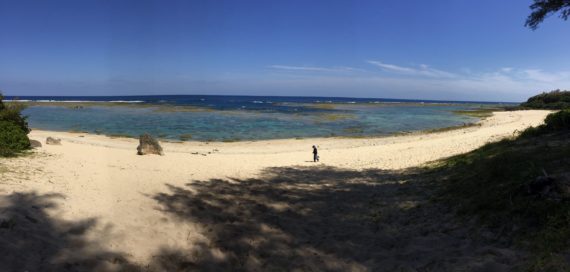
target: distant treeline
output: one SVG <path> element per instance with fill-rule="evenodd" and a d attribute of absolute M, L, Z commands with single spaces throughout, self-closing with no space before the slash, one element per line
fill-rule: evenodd
<path fill-rule="evenodd" d="M 570 91 L 566 90 L 563 91 L 559 90 L 553 90 L 553 91 L 541 93 L 541 94 L 531 97 L 525 102 L 519 105 L 524 108 L 541 109 L 570 109 Z"/>

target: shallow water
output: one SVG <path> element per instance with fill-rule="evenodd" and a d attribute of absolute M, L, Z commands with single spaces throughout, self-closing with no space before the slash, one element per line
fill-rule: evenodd
<path fill-rule="evenodd" d="M 340 136 L 348 136 L 352 137 L 386 135 L 395 133 L 439 128 L 459 125 L 476 121 L 476 118 L 456 114 L 451 111 L 477 108 L 490 105 L 460 103 L 454 104 L 426 103 L 396 103 L 392 101 L 353 99 L 310 98 L 258 97 L 218 97 L 184 96 L 179 99 L 164 100 L 154 96 L 152 100 L 141 97 L 115 98 L 101 101 L 113 101 L 122 100 L 122 104 L 105 102 L 82 104 L 79 110 L 73 107 L 80 101 L 94 101 L 87 98 L 77 99 L 68 98 L 68 106 L 54 106 L 49 103 L 37 103 L 25 110 L 24 114 L 28 115 L 30 126 L 38 129 L 62 131 L 82 131 L 110 135 L 138 136 L 143 133 L 149 133 L 157 137 L 169 139 L 225 141 Z M 61 101 L 63 99 L 44 99 Z M 127 100 L 136 103 L 125 103 Z"/>

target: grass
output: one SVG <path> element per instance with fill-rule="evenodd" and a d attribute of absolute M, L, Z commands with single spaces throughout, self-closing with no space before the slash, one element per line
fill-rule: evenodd
<path fill-rule="evenodd" d="M 570 131 L 558 131 L 538 135 L 516 137 L 489 144 L 471 152 L 446 159 L 439 162 L 433 168 L 441 182 L 437 182 L 441 187 L 438 199 L 456 207 L 460 215 L 469 219 L 476 218 L 482 224 L 501 233 L 501 237 L 532 252 L 535 257 L 529 267 L 553 267 L 553 271 L 564 271 L 564 267 L 559 264 L 560 253 L 568 248 L 570 239 L 570 203 L 564 200 L 560 201 L 528 194 L 526 187 L 545 171 L 550 175 L 566 173 L 570 170 Z"/>

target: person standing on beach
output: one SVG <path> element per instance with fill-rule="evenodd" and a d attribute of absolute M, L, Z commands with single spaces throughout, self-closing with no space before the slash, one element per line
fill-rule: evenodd
<path fill-rule="evenodd" d="M 313 146 L 313 152 L 314 162 L 318 162 L 319 160 L 318 151 L 316 146 L 314 144 Z"/>

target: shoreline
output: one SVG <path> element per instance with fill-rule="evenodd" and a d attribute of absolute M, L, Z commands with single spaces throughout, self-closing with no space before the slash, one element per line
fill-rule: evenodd
<path fill-rule="evenodd" d="M 195 143 L 229 143 L 252 142 L 274 141 L 285 140 L 313 140 L 318 141 L 324 139 L 373 139 L 393 137 L 398 137 L 410 135 L 431 134 L 463 129 L 480 126 L 484 120 L 492 116 L 497 112 L 504 112 L 507 110 L 494 108 L 492 109 L 464 110 L 453 113 L 459 115 L 464 115 L 479 118 L 476 122 L 463 123 L 462 125 L 447 126 L 438 128 L 406 131 L 397 132 L 386 134 L 356 135 L 342 135 L 310 137 L 294 137 L 286 138 L 264 139 L 260 139 L 212 140 L 195 140 L 190 138 L 186 140 L 180 140 L 152 136 L 160 142 L 173 143 L 184 143 L 188 142 Z M 40 129 L 32 127 L 31 130 L 40 132 L 67 133 L 71 134 L 103 136 L 112 139 L 122 139 L 120 138 L 138 140 L 138 136 L 96 133 L 85 131 L 68 130 L 63 131 Z M 471 116 L 470 112 L 476 113 Z"/>
<path fill-rule="evenodd" d="M 341 104 L 313 104 L 299 105 L 301 113 L 296 113 L 297 108 L 275 109 L 266 117 L 264 113 L 266 108 L 244 110 L 231 108 L 223 109 L 212 108 L 205 105 L 168 105 L 137 103 L 128 104 L 122 103 L 98 102 L 88 104 L 73 102 L 43 102 L 46 106 L 29 106 L 30 121 L 33 129 L 52 131 L 55 127 L 55 131 L 106 135 L 115 138 L 138 138 L 141 133 L 152 132 L 152 136 L 163 141 L 235 142 L 298 138 L 316 139 L 321 138 L 368 138 L 387 137 L 418 132 L 448 130 L 456 126 L 464 126 L 478 121 L 491 115 L 493 110 L 505 110 L 498 105 L 490 106 L 469 106 L 429 105 L 429 109 L 423 110 L 414 108 L 410 114 L 400 113 L 403 109 L 385 110 L 386 104 L 368 105 L 377 108 L 369 115 L 361 108 L 364 104 L 354 107 L 350 103 L 347 109 Z M 134 108 L 135 112 L 118 112 L 118 117 L 126 119 L 136 115 L 132 121 L 140 125 L 131 127 L 120 118 L 116 123 L 107 112 L 106 107 Z M 168 125 L 160 127 L 145 125 L 145 114 L 152 114 L 151 121 L 164 120 Z M 170 114 L 162 115 L 162 112 L 213 112 L 195 117 L 188 115 Z M 55 115 L 45 120 L 41 118 L 42 109 L 53 108 L 61 108 L 53 113 L 47 109 L 48 116 Z M 242 125 L 238 124 L 235 131 L 226 130 L 227 125 L 233 125 L 237 122 L 246 122 Z M 311 108 L 323 106 L 328 106 L 316 112 L 311 112 Z M 56 115 L 60 113 L 65 122 L 59 122 Z M 260 119 L 260 125 L 249 123 Z M 312 126 L 321 126 L 325 127 L 309 130 Z M 415 103 L 414 107 L 428 104 Z M 102 107 L 91 104 L 108 104 Z M 431 114 L 435 116 L 433 120 L 429 118 Z"/>
<path fill-rule="evenodd" d="M 290 151 L 301 151 L 303 146 L 321 145 L 326 150 L 330 149 L 361 148 L 400 143 L 412 143 L 428 139 L 438 139 L 453 136 L 464 137 L 460 134 L 473 133 L 483 130 L 493 134 L 493 128 L 518 122 L 523 115 L 540 116 L 536 119 L 528 122 L 534 125 L 541 123 L 546 115 L 553 111 L 541 110 L 532 110 L 530 111 L 503 111 L 493 112 L 492 116 L 482 119 L 477 122 L 463 126 L 447 127 L 434 131 L 421 130 L 398 134 L 382 136 L 365 136 L 361 137 L 339 136 L 307 138 L 292 138 L 276 139 L 229 141 L 200 141 L 196 140 L 180 141 L 157 138 L 165 150 L 166 155 L 170 153 L 194 153 L 194 148 L 227 147 L 237 150 L 241 147 L 247 147 L 255 150 L 240 153 L 256 153 L 255 149 L 270 146 L 276 147 L 281 154 Z M 43 145 L 46 137 L 54 137 L 76 144 L 86 144 L 94 146 L 111 147 L 134 150 L 138 144 L 138 137 L 116 137 L 84 132 L 63 132 L 44 130 L 33 130 L 30 134 L 30 139 L 39 140 Z M 491 135 L 491 140 L 505 137 L 504 132 L 497 135 Z M 521 131 L 520 125 L 515 125 L 514 131 Z M 453 154 L 459 154 L 462 149 L 458 149 Z M 513 121 L 507 118 L 514 118 Z M 508 135 L 512 135 L 511 131 Z"/>
<path fill-rule="evenodd" d="M 487 143 L 510 137 L 527 127 L 539 125 L 551 111 L 525 111 L 496 112 L 477 126 L 442 132 L 361 139 L 328 138 L 308 139 L 287 139 L 225 143 L 189 142 L 177 143 L 161 142 L 165 155 L 136 155 L 137 139 L 115 138 L 100 135 L 33 130 L 28 137 L 42 143 L 42 147 L 32 150 L 31 155 L 8 159 L 0 159 L 0 208 L 12 205 L 37 219 L 48 220 L 55 226 L 69 226 L 73 222 L 92 222 L 80 236 L 84 250 L 77 253 L 120 252 L 129 263 L 147 266 L 160 254 L 159 249 L 172 249 L 178 252 L 209 252 L 221 260 L 248 261 L 242 251 L 232 249 L 235 234 L 248 246 L 265 241 L 280 243 L 288 253 L 303 251 L 296 257 L 299 262 L 313 262 L 303 256 L 316 256 L 336 265 L 342 270 L 362 270 L 373 265 L 355 257 L 348 263 L 342 262 L 346 256 L 364 256 L 372 261 L 376 258 L 370 252 L 381 252 L 387 258 L 393 258 L 402 252 L 416 251 L 432 253 L 409 255 L 444 260 L 448 254 L 458 254 L 476 263 L 481 256 L 462 255 L 445 244 L 461 243 L 467 246 L 474 245 L 470 238 L 442 237 L 440 232 L 428 232 L 435 243 L 425 241 L 424 225 L 411 223 L 419 217 L 405 209 L 428 202 L 430 189 L 421 183 L 422 177 L 414 172 L 433 161 L 473 150 Z M 386 248 L 356 248 L 339 256 L 332 255 L 325 245 L 359 246 L 378 238 Z M 439 220 L 439 210 L 426 205 L 430 229 L 450 228 L 450 220 Z M 371 232 L 368 220 L 379 220 L 389 229 L 406 231 L 384 237 L 382 232 Z M 50 245 L 55 238 L 67 234 L 67 229 L 47 237 L 41 230 L 34 241 Z M 33 200 L 52 195 L 61 196 L 48 202 L 14 203 L 14 197 L 27 196 Z M 18 223 L 30 227 L 27 235 L 45 224 L 35 224 L 23 217 Z M 314 235 L 325 228 L 334 234 L 324 242 Z M 321 162 L 312 162 L 311 145 L 318 145 Z M 60 138 L 63 145 L 45 145 L 47 136 Z M 42 256 L 41 245 L 30 247 L 30 254 Z M 388 219 L 370 219 L 374 208 Z M 16 243 L 19 236 L 5 236 L 6 243 Z M 412 261 L 406 258 L 386 263 L 395 265 Z M 342 237 L 348 233 L 350 239 L 363 239 L 345 244 Z M 256 257 L 264 263 L 273 263 L 263 254 Z M 369 199 L 377 199 L 377 205 L 370 209 Z M 283 221 L 275 222 L 272 215 L 277 215 Z M 392 243 L 402 246 L 394 252 Z M 417 191 L 421 196 L 409 195 Z M 402 217 L 389 217 L 398 213 Z M 361 213 L 357 218 L 350 215 Z"/>
<path fill-rule="evenodd" d="M 389 138 L 395 138 L 416 135 L 424 135 L 435 134 L 458 130 L 466 129 L 481 126 L 481 122 L 484 121 L 484 118 L 476 122 L 462 124 L 464 125 L 451 126 L 424 130 L 416 130 L 397 132 L 389 134 L 365 135 L 360 136 L 340 135 L 330 136 L 308 137 L 277 138 L 271 139 L 249 139 L 227 140 L 196 140 L 192 139 L 186 140 L 179 140 L 152 136 L 161 143 L 178 144 L 183 144 L 187 143 L 194 144 L 230 144 L 249 143 L 272 142 L 276 142 L 293 140 L 298 141 L 308 141 L 341 140 L 375 140 Z M 47 134 L 51 133 L 55 135 L 61 135 L 70 136 L 77 135 L 81 138 L 90 137 L 102 137 L 110 140 L 125 139 L 138 141 L 139 137 L 127 135 L 118 135 L 98 133 L 93 133 L 86 131 L 73 131 L 75 130 L 66 131 L 48 130 L 35 128 L 31 128 L 31 133 L 36 132 L 42 134 Z"/>

